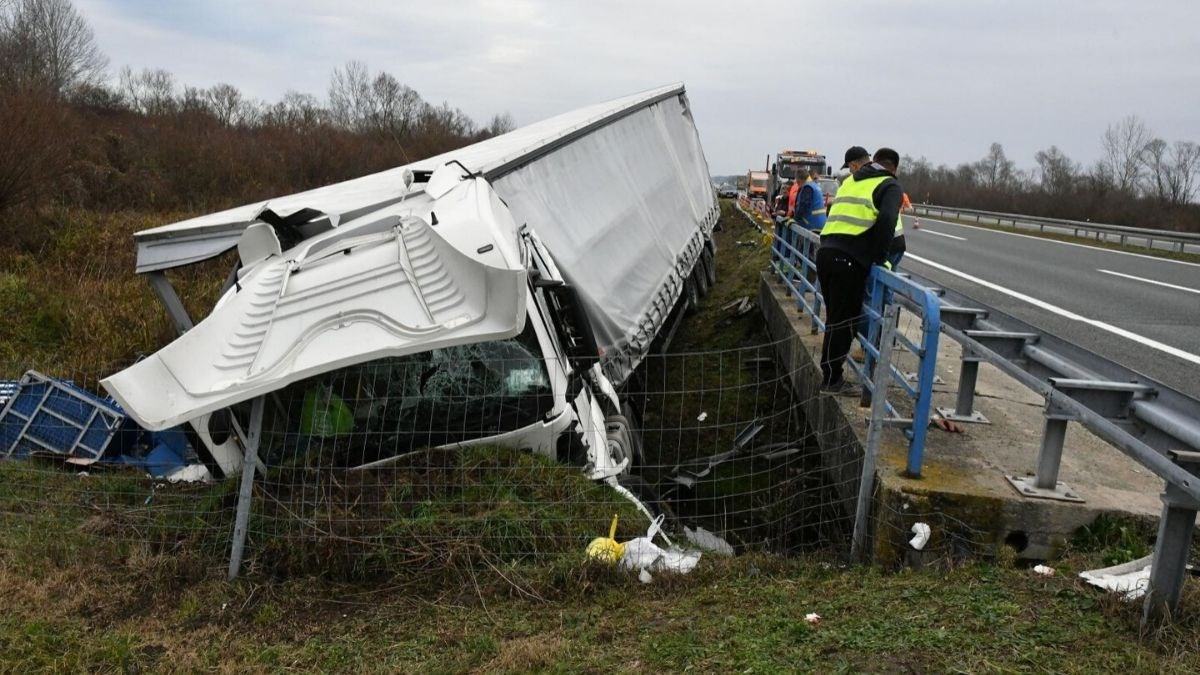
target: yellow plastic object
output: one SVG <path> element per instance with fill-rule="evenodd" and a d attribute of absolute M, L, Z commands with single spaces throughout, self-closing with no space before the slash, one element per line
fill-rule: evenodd
<path fill-rule="evenodd" d="M 618 516 L 614 514 L 608 538 L 599 537 L 592 540 L 586 548 L 586 554 L 588 558 L 610 564 L 614 564 L 622 558 L 624 551 L 624 545 L 616 541 L 615 537 L 618 521 Z"/>

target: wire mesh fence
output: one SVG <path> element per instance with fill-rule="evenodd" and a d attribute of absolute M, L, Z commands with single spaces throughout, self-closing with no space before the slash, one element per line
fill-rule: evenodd
<path fill-rule="evenodd" d="M 618 542 L 645 535 L 653 518 L 662 514 L 664 538 L 680 548 L 725 553 L 817 553 L 843 560 L 849 550 L 862 449 L 855 432 L 861 419 L 824 420 L 820 445 L 793 384 L 807 374 L 789 371 L 779 354 L 804 347 L 785 341 L 706 352 L 650 355 L 610 397 L 589 371 L 541 355 L 528 330 L 513 339 L 440 349 L 343 368 L 290 384 L 265 396 L 242 570 L 264 576 L 316 574 L 337 578 L 367 578 L 542 563 L 561 557 L 581 559 L 589 540 L 606 535 L 615 514 Z M 238 475 L 251 422 L 250 401 L 173 430 L 152 433 L 140 429 L 96 388 L 105 372 L 42 377 L 78 400 L 57 403 L 27 377 L 18 383 L 0 421 L 0 522 L 6 547 L 64 557 L 166 555 L 180 560 L 189 574 L 221 574 L 228 560 L 238 499 Z M 991 536 L 954 520 L 926 504 L 877 500 L 874 539 L 904 557 L 913 524 L 926 523 L 936 532 L 918 561 L 959 560 L 987 549 Z M 86 450 L 70 442 L 108 406 L 120 417 L 106 421 L 107 441 Z"/>

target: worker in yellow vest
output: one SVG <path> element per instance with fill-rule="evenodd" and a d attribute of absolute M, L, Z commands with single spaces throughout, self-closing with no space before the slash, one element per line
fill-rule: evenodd
<path fill-rule="evenodd" d="M 884 265 L 891 241 L 898 224 L 903 190 L 895 175 L 899 165 L 899 154 L 891 148 L 880 148 L 871 159 L 864 148 L 855 145 L 846 152 L 844 168 L 849 167 L 853 172 L 842 184 L 833 201 L 821 238 L 821 245 L 817 254 L 817 271 L 826 310 L 825 329 L 821 359 L 822 391 L 835 394 L 854 394 L 856 389 L 844 379 L 843 368 L 860 316 L 867 278 L 873 265 Z"/>

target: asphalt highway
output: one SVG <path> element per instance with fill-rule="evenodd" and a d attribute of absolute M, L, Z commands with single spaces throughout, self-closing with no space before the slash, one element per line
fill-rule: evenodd
<path fill-rule="evenodd" d="M 1127 253 L 945 222 L 921 216 L 919 229 L 912 228 L 912 217 L 904 217 L 907 251 L 901 267 L 1093 351 L 1200 400 L 1200 265 Z"/>

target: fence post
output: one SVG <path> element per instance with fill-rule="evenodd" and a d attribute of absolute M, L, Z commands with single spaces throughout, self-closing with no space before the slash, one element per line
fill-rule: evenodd
<path fill-rule="evenodd" d="M 860 562 L 863 555 L 874 487 L 877 459 L 883 431 L 883 421 L 887 411 L 887 389 L 891 379 L 890 364 L 898 307 L 894 303 L 885 309 L 881 322 L 882 333 L 879 349 L 879 355 L 872 377 L 873 390 L 867 439 L 858 492 L 850 558 L 852 562 Z"/>
<path fill-rule="evenodd" d="M 245 437 L 241 439 L 245 447 L 238 501 L 232 538 L 228 577 L 231 581 L 237 577 L 243 556 L 252 496 L 252 490 L 255 470 L 258 462 L 257 450 L 261 436 L 262 421 L 265 398 L 261 396 L 253 400 L 249 430 Z"/>

